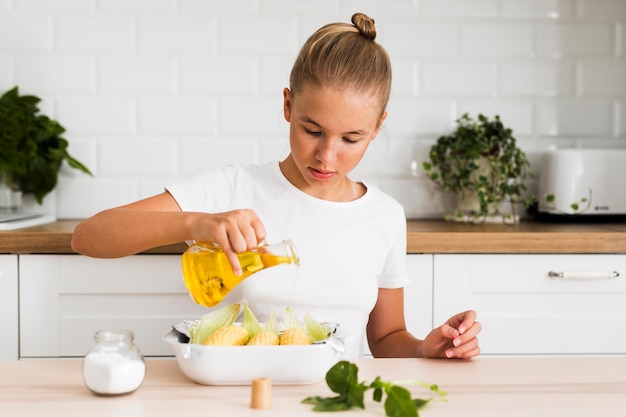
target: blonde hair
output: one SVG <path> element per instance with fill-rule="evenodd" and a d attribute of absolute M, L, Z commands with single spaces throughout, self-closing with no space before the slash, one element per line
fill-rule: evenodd
<path fill-rule="evenodd" d="M 385 49 L 375 41 L 376 31 L 374 20 L 362 13 L 356 13 L 351 17 L 352 24 L 342 23 L 334 23 L 323 26 L 310 36 L 301 49 L 292 69 L 290 77 L 290 90 L 295 97 L 305 84 L 311 84 L 319 87 L 348 88 L 361 92 L 375 95 L 380 98 L 381 108 L 381 113 L 385 111 L 389 99 L 391 88 L 391 65 L 389 57 Z"/>

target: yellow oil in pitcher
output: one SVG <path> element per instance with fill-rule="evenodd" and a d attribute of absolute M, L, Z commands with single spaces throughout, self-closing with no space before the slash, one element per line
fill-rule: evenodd
<path fill-rule="evenodd" d="M 235 275 L 228 259 L 222 248 L 218 245 L 207 243 L 198 242 L 190 246 L 182 256 L 182 267 L 184 281 L 188 291 L 196 303 L 208 307 L 212 307 L 216 305 L 239 283 L 253 274 L 264 269 L 283 264 L 294 264 L 299 265 L 299 259 L 296 253 L 294 243 L 290 240 L 286 240 L 277 244 L 261 246 L 253 250 L 237 254 L 242 268 L 242 275 Z"/>

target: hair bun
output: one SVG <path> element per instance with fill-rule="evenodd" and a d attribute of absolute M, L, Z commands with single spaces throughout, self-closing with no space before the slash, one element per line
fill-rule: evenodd
<path fill-rule="evenodd" d="M 375 40 L 376 36 L 376 32 L 375 23 L 374 19 L 362 13 L 355 13 L 351 19 L 352 24 L 357 28 L 361 35 L 370 40 Z"/>

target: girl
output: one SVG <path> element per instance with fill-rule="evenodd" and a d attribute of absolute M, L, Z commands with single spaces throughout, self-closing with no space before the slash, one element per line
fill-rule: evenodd
<path fill-rule="evenodd" d="M 334 23 L 320 28 L 304 44 L 292 69 L 289 88 L 284 88 L 284 118 L 290 125 L 290 153 L 284 160 L 257 166 L 230 166 L 209 171 L 181 183 L 168 186 L 163 193 L 128 205 L 103 211 L 79 224 L 73 235 L 72 246 L 75 251 L 92 257 L 119 257 L 134 254 L 152 247 L 192 240 L 217 243 L 223 247 L 236 273 L 241 271 L 236 254 L 255 247 L 266 239 L 271 243 L 290 238 L 296 243 L 301 261 L 296 280 L 290 267 L 272 268 L 264 278 L 259 274 L 244 281 L 227 296 L 223 303 L 246 301 L 261 321 L 273 310 L 279 312 L 289 305 L 300 316 L 308 312 L 319 321 L 338 322 L 345 341 L 347 358 L 362 355 L 362 343 L 366 335 L 371 353 L 377 357 L 431 357 L 470 358 L 480 354 L 476 335 L 482 330 L 473 311 L 460 312 L 421 340 L 410 334 L 405 328 L 403 287 L 410 281 L 405 265 L 406 247 L 406 220 L 401 205 L 372 185 L 351 180 L 348 175 L 358 164 L 386 118 L 391 86 L 391 65 L 386 51 L 375 42 L 376 32 L 373 19 L 357 12 L 352 18 L 352 24 Z"/>

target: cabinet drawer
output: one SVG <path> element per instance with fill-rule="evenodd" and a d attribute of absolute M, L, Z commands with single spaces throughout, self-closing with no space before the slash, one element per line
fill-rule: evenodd
<path fill-rule="evenodd" d="M 435 255 L 434 300 L 434 322 L 442 322 L 455 312 L 468 308 L 476 309 L 484 329 L 480 336 L 481 347 L 484 354 L 601 354 L 626 353 L 626 335 L 622 330 L 626 315 L 626 255 Z M 568 275 L 588 277 L 588 279 L 567 279 L 551 276 L 550 272 Z M 614 272 L 619 273 L 616 278 L 607 278 Z"/>
<path fill-rule="evenodd" d="M 170 255 L 139 255 L 118 259 L 96 259 L 75 255 L 20 255 L 20 357 L 34 357 L 83 356 L 93 344 L 93 334 L 98 330 L 106 328 L 126 328 L 135 332 L 137 345 L 145 356 L 173 355 L 171 347 L 161 341 L 161 336 L 175 323 L 185 319 L 199 317 L 208 310 L 192 302 L 181 279 L 180 256 Z"/>

